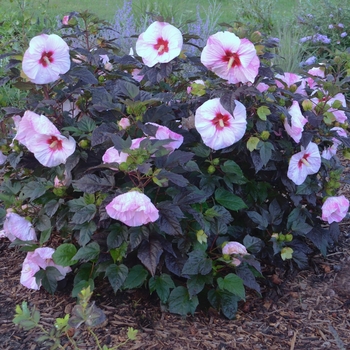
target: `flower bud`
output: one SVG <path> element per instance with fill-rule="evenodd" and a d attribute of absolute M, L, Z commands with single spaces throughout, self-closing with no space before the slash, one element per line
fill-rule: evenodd
<path fill-rule="evenodd" d="M 293 94 L 297 89 L 298 88 L 296 84 L 292 84 L 289 89 Z"/>
<path fill-rule="evenodd" d="M 336 56 L 334 57 L 334 61 L 336 64 L 340 64 L 342 61 L 341 57 L 340 56 Z"/>
<path fill-rule="evenodd" d="M 279 234 L 278 239 L 280 241 L 285 241 L 286 240 L 286 236 L 283 234 Z"/>
<path fill-rule="evenodd" d="M 313 105 L 312 101 L 308 100 L 310 99 L 306 99 L 302 101 L 302 106 L 305 112 L 306 111 L 311 111 L 313 107 Z"/>
<path fill-rule="evenodd" d="M 123 162 L 119 164 L 119 170 L 122 171 L 127 171 L 128 169 L 128 164 L 125 162 Z"/>
<path fill-rule="evenodd" d="M 82 140 L 77 144 L 83 149 L 88 149 L 90 146 L 90 141 L 86 139 L 84 139 Z"/>
<path fill-rule="evenodd" d="M 66 187 L 64 186 L 60 187 L 56 187 L 53 189 L 53 193 L 58 197 L 62 197 L 66 195 Z"/>
<path fill-rule="evenodd" d="M 220 159 L 218 158 L 216 158 L 212 160 L 212 164 L 215 166 L 219 165 L 220 161 Z"/>
<path fill-rule="evenodd" d="M 253 43 L 255 42 L 259 42 L 261 40 L 262 36 L 262 34 L 258 31 L 256 31 L 252 33 L 250 39 Z"/>
<path fill-rule="evenodd" d="M 285 237 L 285 241 L 287 242 L 291 242 L 293 239 L 293 235 L 291 234 L 286 234 Z"/>
<path fill-rule="evenodd" d="M 210 165 L 207 170 L 208 174 L 213 174 L 216 170 L 215 166 L 211 165 Z"/>

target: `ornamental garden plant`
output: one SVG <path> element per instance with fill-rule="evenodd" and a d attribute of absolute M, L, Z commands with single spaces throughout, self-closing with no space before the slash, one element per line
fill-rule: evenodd
<path fill-rule="evenodd" d="M 2 123 L 1 156 L 3 180 L 0 189 L 3 223 L 2 235 L 27 252 L 19 282 L 31 289 L 45 288 L 51 294 L 64 279 L 72 280 L 72 295 L 76 296 L 88 287 L 91 291 L 106 278 L 115 292 L 143 287 L 158 295 L 160 302 L 171 312 L 183 315 L 212 306 L 228 318 L 234 318 L 240 300 L 244 300 L 247 288 L 260 296 L 265 266 L 307 268 L 310 254 L 317 250 L 326 255 L 328 247 L 336 243 L 340 235 L 339 224 L 347 214 L 350 201 L 338 192 L 344 177 L 338 155 L 349 158 L 348 120 L 349 114 L 345 97 L 349 80 L 342 61 L 310 67 L 301 75 L 281 71 L 272 65 L 273 51 L 278 42 L 255 32 L 239 37 L 229 27 L 206 38 L 200 56 L 191 56 L 184 48 L 192 37 L 159 17 L 140 35 L 128 55 L 121 55 L 116 40 L 107 40 L 100 36 L 105 24 L 88 12 L 71 14 L 64 18 L 62 35 L 40 34 L 32 38 L 25 52 L 10 52 L 6 83 L 14 88 L 27 91 L 26 108 L 4 107 L 6 117 Z"/>

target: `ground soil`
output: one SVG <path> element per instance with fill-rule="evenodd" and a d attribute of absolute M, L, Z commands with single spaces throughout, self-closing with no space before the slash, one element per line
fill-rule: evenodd
<path fill-rule="evenodd" d="M 107 316 L 107 322 L 95 330 L 102 345 L 115 346 L 126 340 L 127 327 L 132 327 L 138 330 L 137 340 L 120 347 L 119 349 L 212 349 L 227 350 L 231 349 L 268 350 L 281 349 L 285 350 L 350 349 L 350 240 L 347 227 L 350 231 L 350 222 L 344 222 L 339 243 L 327 257 L 314 256 L 309 270 L 289 272 L 276 270 L 267 274 L 262 298 L 252 293 L 248 295 L 246 302 L 241 303 L 235 320 L 228 320 L 213 310 L 200 311 L 185 318 L 162 311 L 158 301 L 155 297 L 149 297 L 145 291 L 136 291 L 114 294 L 107 282 L 102 281 L 94 294 L 94 300 Z M 43 327 L 49 329 L 56 317 L 61 317 L 70 312 L 76 300 L 70 297 L 68 287 L 51 295 L 44 290 L 33 291 L 21 286 L 19 282 L 21 267 L 25 254 L 16 248 L 10 248 L 7 240 L 0 241 L 0 349 L 9 350 L 28 350 L 49 349 L 43 344 L 38 345 L 35 340 L 39 335 L 38 331 L 24 331 L 12 323 L 16 305 L 25 301 L 40 310 Z M 79 341 L 79 349 L 98 349 L 92 337 L 83 329 L 79 328 L 75 336 Z M 65 349 L 73 349 L 66 339 L 61 339 Z"/>

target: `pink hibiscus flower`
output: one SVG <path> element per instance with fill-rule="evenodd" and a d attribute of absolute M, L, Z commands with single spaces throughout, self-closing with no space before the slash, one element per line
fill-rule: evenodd
<path fill-rule="evenodd" d="M 311 100 L 315 106 L 325 106 L 329 107 L 326 112 L 332 113 L 336 121 L 340 123 L 344 123 L 347 121 L 347 117 L 344 111 L 338 109 L 331 106 L 335 103 L 333 102 L 338 101 L 341 105 L 341 106 L 346 108 L 346 100 L 344 94 L 340 93 L 339 93 L 332 97 L 325 95 L 322 99 L 316 98 L 311 99 Z M 322 109 L 321 107 L 321 111 L 324 112 Z"/>
<path fill-rule="evenodd" d="M 155 21 L 138 37 L 136 44 L 136 51 L 138 55 L 142 57 L 143 62 L 149 67 L 153 67 L 156 63 L 167 63 L 179 55 L 181 51 L 183 43 L 183 38 L 179 29 L 168 23 Z"/>
<path fill-rule="evenodd" d="M 102 157 L 102 161 L 106 164 L 107 163 L 115 163 L 120 164 L 126 161 L 129 155 L 128 153 L 120 151 L 120 152 L 114 147 L 110 147 L 110 148 L 106 150 L 106 151 Z M 130 147 L 131 150 L 139 148 L 140 146 L 141 141 L 145 139 L 145 137 L 141 137 L 143 138 L 137 138 L 132 140 L 132 143 Z M 115 170 L 119 170 L 116 168 L 111 168 L 111 169 Z"/>
<path fill-rule="evenodd" d="M 339 222 L 343 220 L 347 213 L 349 208 L 349 200 L 343 195 L 335 197 L 328 197 L 323 204 L 322 209 L 322 220 L 326 221 L 330 224 L 334 222 Z"/>
<path fill-rule="evenodd" d="M 59 75 L 67 72 L 70 68 L 70 63 L 69 48 L 65 41 L 62 38 L 55 34 L 48 35 L 46 34 L 42 34 L 31 39 L 29 47 L 24 54 L 22 64 L 23 71 L 33 83 L 40 84 L 45 84 L 54 82 L 60 78 Z"/>
<path fill-rule="evenodd" d="M 257 55 L 254 45 L 247 39 L 241 39 L 233 33 L 226 31 L 222 32 L 219 32 L 209 37 L 206 45 L 203 49 L 201 56 L 201 63 L 220 77 L 228 81 L 228 83 L 234 84 L 240 82 L 244 83 L 249 82 L 254 82 L 256 75 L 257 77 L 260 61 Z"/>
<path fill-rule="evenodd" d="M 325 78 L 325 70 L 320 67 L 314 67 L 309 70 L 308 73 L 309 74 L 315 77 L 317 77 L 323 79 Z M 318 84 L 316 80 L 311 77 L 309 77 L 306 79 L 309 86 L 312 89 L 316 88 Z"/>
<path fill-rule="evenodd" d="M 235 108 L 233 112 L 233 116 L 221 105 L 219 97 L 207 101 L 196 110 L 195 119 L 195 127 L 200 134 L 205 144 L 215 150 L 218 150 L 232 145 L 240 140 L 243 136 L 246 130 L 246 109 L 244 105 L 238 101 L 235 101 Z"/>
<path fill-rule="evenodd" d="M 131 126 L 129 118 L 124 117 L 126 118 L 121 118 L 119 122 L 118 120 L 118 125 L 120 128 L 120 129 L 124 130 Z"/>
<path fill-rule="evenodd" d="M 30 111 L 26 111 L 17 128 L 17 133 L 15 137 L 20 143 L 27 147 L 29 151 L 33 153 L 36 159 L 43 165 L 49 167 L 53 167 L 60 164 L 64 164 L 69 156 L 74 153 L 76 146 L 75 140 L 71 137 L 67 138 L 63 136 L 49 119 L 43 115 L 38 115 Z"/>
<path fill-rule="evenodd" d="M 36 282 L 35 274 L 41 269 L 39 268 L 46 269 L 49 265 L 57 268 L 61 275 L 57 277 L 57 280 L 62 280 L 67 273 L 71 271 L 71 267 L 65 267 L 55 264 L 53 260 L 52 261 L 52 256 L 55 251 L 53 248 L 45 247 L 35 249 L 33 252 L 28 252 L 22 266 L 22 270 L 20 279 L 20 283 L 26 287 L 30 289 L 39 290 L 42 284 Z"/>
<path fill-rule="evenodd" d="M 248 253 L 245 246 L 238 242 L 232 241 L 227 243 L 226 243 L 222 249 L 222 253 L 226 255 L 237 255 L 241 256 L 248 255 Z M 241 264 L 241 260 L 236 258 L 233 258 L 232 260 L 232 264 L 236 266 L 238 266 Z"/>
<path fill-rule="evenodd" d="M 328 160 L 332 158 L 332 157 L 336 155 L 338 147 L 339 146 L 343 143 L 342 142 L 336 138 L 332 138 L 332 140 L 333 144 L 329 147 L 325 148 L 322 152 L 321 156 L 324 158 Z M 346 132 L 343 128 L 338 127 L 334 127 L 329 130 L 334 131 L 340 136 L 343 137 L 347 137 L 347 133 Z"/>
<path fill-rule="evenodd" d="M 277 86 L 280 88 L 290 88 L 294 85 L 296 88 L 294 92 L 299 94 L 306 95 L 305 88 L 305 79 L 297 74 L 285 72 L 284 75 L 277 74 L 275 77 L 277 78 L 275 81 Z M 297 88 L 297 83 L 299 83 L 300 81 L 300 84 Z"/>
<path fill-rule="evenodd" d="M 308 175 L 314 174 L 318 172 L 320 168 L 321 164 L 321 158 L 317 144 L 310 142 L 306 148 L 301 147 L 301 152 L 293 155 L 290 160 L 287 174 L 288 178 L 292 180 L 296 185 L 301 185 L 305 180 Z"/>
<path fill-rule="evenodd" d="M 4 236 L 8 238 L 10 241 L 14 241 L 16 238 L 25 241 L 36 241 L 37 237 L 34 229 L 29 221 L 17 214 L 8 209 L 6 217 L 4 222 L 3 227 Z"/>
<path fill-rule="evenodd" d="M 297 101 L 293 101 L 292 105 L 288 110 L 288 111 L 291 116 L 291 125 L 289 124 L 288 119 L 289 118 L 285 118 L 284 122 L 284 126 L 289 136 L 291 136 L 296 143 L 299 143 L 302 136 L 303 129 L 305 124 L 307 123 L 307 119 L 302 115 L 299 104 Z"/>
<path fill-rule="evenodd" d="M 174 141 L 169 141 L 169 143 L 162 146 L 171 152 L 180 147 L 183 142 L 183 136 L 172 131 L 168 128 L 164 126 L 158 125 L 159 124 L 148 122 L 150 123 L 146 123 L 146 125 L 149 124 L 158 127 L 154 138 L 158 140 L 165 140 L 169 139 Z M 149 138 L 153 139 L 153 136 Z"/>
<path fill-rule="evenodd" d="M 120 221 L 124 223 L 125 225 L 133 227 L 140 226 L 144 225 L 150 222 L 155 222 L 159 217 L 158 210 L 147 196 L 137 191 L 132 191 L 116 196 L 106 207 L 106 211 L 108 215 L 112 218 Z"/>

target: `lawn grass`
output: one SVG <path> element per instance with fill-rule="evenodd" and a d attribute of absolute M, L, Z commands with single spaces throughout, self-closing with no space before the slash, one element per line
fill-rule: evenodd
<path fill-rule="evenodd" d="M 36 16 L 45 15 L 49 17 L 61 17 L 65 14 L 72 11 L 82 11 L 87 10 L 97 15 L 102 18 L 112 22 L 116 12 L 123 4 L 124 0 L 98 0 L 100 1 L 91 0 L 15 0 L 11 2 L 7 0 L 0 0 L 0 5 L 3 13 L 9 13 L 18 11 L 20 5 L 25 8 L 31 15 Z M 195 19 L 197 6 L 200 5 L 202 13 L 214 0 L 202 0 L 199 2 L 191 2 L 187 0 L 132 0 L 133 8 L 136 15 L 141 15 L 146 11 L 158 11 L 171 17 L 177 18 L 182 17 L 188 19 Z M 216 4 L 220 5 L 223 10 L 220 21 L 229 22 L 235 17 L 235 12 L 237 8 L 237 0 L 215 0 Z M 276 0 L 275 10 L 278 15 L 282 16 L 291 17 L 298 0 Z"/>

